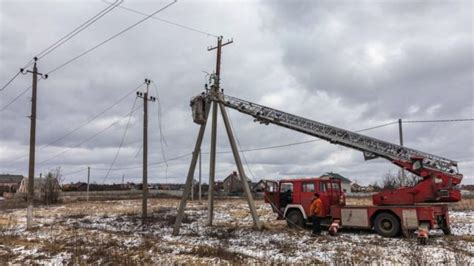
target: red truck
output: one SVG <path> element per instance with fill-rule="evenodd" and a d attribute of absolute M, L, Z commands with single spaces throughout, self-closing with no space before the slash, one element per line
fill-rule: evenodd
<path fill-rule="evenodd" d="M 345 228 L 373 229 L 380 235 L 387 237 L 393 237 L 411 232 L 421 228 L 432 229 L 442 229 L 445 234 L 450 234 L 448 208 L 446 204 L 437 205 L 429 204 L 403 205 L 387 205 L 353 206 L 346 205 L 344 193 L 341 188 L 340 179 L 300 178 L 301 179 L 286 179 L 278 181 L 266 181 L 265 201 L 272 206 L 273 211 L 277 213 L 279 219 L 287 219 L 288 226 L 292 228 L 301 227 L 312 221 L 309 215 L 309 208 L 315 192 L 319 193 L 322 201 L 325 217 L 323 224 L 330 225 L 336 222 L 340 227 Z"/>

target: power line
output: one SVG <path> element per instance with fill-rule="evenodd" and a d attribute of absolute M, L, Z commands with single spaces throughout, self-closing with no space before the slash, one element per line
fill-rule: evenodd
<path fill-rule="evenodd" d="M 12 104 L 17 100 L 24 94 L 32 88 L 33 87 L 29 86 L 14 98 L 0 110 L 0 112 L 3 112 L 5 110 Z"/>
<path fill-rule="evenodd" d="M 249 172 L 252 177 L 253 180 L 255 180 L 254 175 L 250 167 L 249 166 L 247 159 L 245 155 L 244 151 L 242 151 L 242 148 L 239 140 L 236 133 L 235 129 L 234 129 L 231 117 L 228 115 L 231 128 L 231 129 L 234 133 L 234 136 L 236 140 L 239 147 L 240 153 L 241 153 L 245 163 Z M 241 177 L 241 179 L 244 178 L 246 177 Z"/>
<path fill-rule="evenodd" d="M 3 86 L 2 87 L 0 90 L 1 91 L 3 91 L 9 84 L 13 82 L 13 80 L 15 80 L 21 72 L 22 71 L 18 71 L 7 83 Z"/>
<path fill-rule="evenodd" d="M 144 85 L 143 84 L 142 82 L 138 87 L 134 88 L 128 92 L 123 96 L 112 104 L 97 114 L 90 118 L 85 122 L 81 124 L 77 127 L 71 130 L 62 136 L 38 148 L 40 150 L 50 146 L 60 141 L 81 129 L 82 128 L 89 124 L 108 111 L 114 107 L 125 99 L 131 94 Z M 9 164 L 11 164 L 16 161 L 22 158 L 24 158 L 28 156 L 28 154 L 17 157 L 9 162 Z"/>
<path fill-rule="evenodd" d="M 218 35 L 212 34 L 208 32 L 194 28 L 181 24 L 167 20 L 155 17 L 150 17 L 153 19 L 175 26 L 194 32 L 202 34 L 207 36 L 211 36 L 216 38 L 220 37 Z M 129 11 L 133 13 L 139 14 L 144 16 L 148 16 L 149 15 L 145 13 L 134 9 L 129 8 L 124 6 L 120 6 L 119 8 Z M 108 1 L 104 0 L 102 1 L 109 4 L 110 4 Z"/>
<path fill-rule="evenodd" d="M 71 172 L 67 172 L 64 174 L 61 175 L 64 176 L 68 176 L 82 172 L 87 170 L 87 168 L 83 168 L 85 169 L 81 169 L 76 171 Z"/>
<path fill-rule="evenodd" d="M 123 144 L 128 131 L 129 126 L 134 108 L 136 104 L 137 98 L 136 96 L 132 106 L 130 114 L 128 118 L 128 120 L 120 143 L 118 149 L 112 162 L 109 169 L 104 177 L 102 184 L 103 183 L 104 183 L 114 165 L 119 154 Z"/>
<path fill-rule="evenodd" d="M 127 113 L 118 120 L 112 123 L 108 126 L 97 133 L 88 138 L 81 142 L 73 146 L 69 147 L 68 148 L 68 149 L 53 156 L 47 159 L 40 162 L 39 164 L 42 164 L 51 160 L 58 157 L 59 156 L 66 153 L 75 148 L 87 142 L 101 134 L 110 128 L 114 126 L 123 119 L 127 116 L 131 114 L 129 113 Z M 139 106 L 130 113 L 132 113 L 139 109 L 142 106 Z"/>
<path fill-rule="evenodd" d="M 180 159 L 192 155 L 192 153 L 187 153 L 176 157 L 170 158 L 166 160 L 166 163 L 170 161 L 172 161 Z M 110 171 L 128 170 L 133 169 L 137 169 L 142 167 L 140 164 L 139 166 L 123 167 L 119 168 L 115 168 Z M 164 159 L 163 161 L 158 162 L 154 163 L 150 163 L 149 166 L 153 166 L 163 164 L 165 163 Z M 107 171 L 109 169 L 107 168 L 90 168 L 93 170 L 103 171 Z"/>
<path fill-rule="evenodd" d="M 157 105 L 157 121 L 159 129 L 160 137 L 160 147 L 162 151 L 162 155 L 164 160 L 166 161 L 166 157 L 164 151 L 163 144 L 168 145 L 166 141 L 165 137 L 162 130 L 162 112 L 160 99 L 157 86 L 156 86 L 155 82 L 152 81 L 152 83 L 154 87 L 158 104 Z"/>
<path fill-rule="evenodd" d="M 322 141 L 322 139 L 314 139 L 310 140 L 302 141 L 298 142 L 294 142 L 280 145 L 269 146 L 256 148 L 241 150 L 241 152 L 248 152 L 264 150 L 286 147 L 304 144 L 314 142 Z M 375 129 L 399 123 L 396 121 L 372 127 L 359 130 L 353 132 L 361 132 Z M 216 153 L 222 154 L 226 153 L 230 153 L 233 151 L 221 151 Z M 208 152 L 204 153 L 203 151 L 203 154 L 208 154 Z"/>
<path fill-rule="evenodd" d="M 60 137 L 52 142 L 48 143 L 39 149 L 44 148 L 54 144 L 61 140 L 77 131 L 85 126 L 89 124 L 96 119 L 114 107 L 125 99 L 136 90 L 143 86 L 143 84 L 140 84 L 139 86 L 128 92 L 126 94 L 111 105 L 91 118 L 86 121 L 86 122 L 70 131 L 61 137 Z"/>
<path fill-rule="evenodd" d="M 78 55 L 58 66 L 49 71 L 48 70 L 48 75 L 62 68 L 83 56 L 96 49 L 103 45 L 119 36 L 129 30 L 133 28 L 147 20 L 153 16 L 169 7 L 177 2 L 177 0 L 172 1 L 174 2 L 168 4 L 165 6 L 154 12 L 148 16 L 131 25 L 112 36 L 103 41 L 89 49 Z"/>
<path fill-rule="evenodd" d="M 40 59 L 51 53 L 63 44 L 81 32 L 86 29 L 108 13 L 110 12 L 123 2 L 123 0 L 114 0 L 116 1 L 112 3 L 111 2 L 109 6 L 99 12 L 82 24 L 77 27 L 72 31 L 39 53 L 36 57 Z M 27 66 L 31 64 L 30 62 Z"/>
<path fill-rule="evenodd" d="M 401 122 L 406 123 L 436 123 L 453 122 L 459 122 L 474 121 L 474 118 L 466 118 L 464 119 L 446 119 L 428 120 L 404 120 Z"/>

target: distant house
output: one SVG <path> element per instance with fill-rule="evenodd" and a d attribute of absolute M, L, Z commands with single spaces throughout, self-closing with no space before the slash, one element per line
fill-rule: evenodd
<path fill-rule="evenodd" d="M 351 186 L 351 187 L 350 191 L 355 193 L 362 192 L 363 192 L 364 187 L 356 183 L 353 183 Z"/>
<path fill-rule="evenodd" d="M 332 178 L 341 180 L 341 186 L 343 191 L 350 192 L 351 190 L 351 181 L 347 178 L 339 174 L 331 172 L 328 172 L 321 176 L 322 179 L 330 179 Z"/>
<path fill-rule="evenodd" d="M 21 175 L 19 175 L 1 174 L 0 177 L 0 197 L 4 192 L 11 193 L 15 193 L 18 189 L 22 180 L 24 177 Z"/>
<path fill-rule="evenodd" d="M 240 177 L 236 171 L 232 173 L 223 180 L 223 188 L 224 192 L 228 194 L 235 195 L 242 194 L 244 190 L 243 189 L 241 179 Z M 250 188 L 251 186 L 251 182 L 247 177 L 246 180 L 249 185 Z"/>
<path fill-rule="evenodd" d="M 224 190 L 224 186 L 223 181 L 217 181 L 215 182 L 214 183 L 214 191 L 222 191 Z"/>
<path fill-rule="evenodd" d="M 354 193 L 368 193 L 375 192 L 381 189 L 376 186 L 372 185 L 364 186 L 362 186 L 356 183 L 354 183 L 351 185 L 351 189 L 350 191 Z"/>
<path fill-rule="evenodd" d="M 45 192 L 50 193 L 58 193 L 62 190 L 61 189 L 60 185 L 57 179 L 53 178 L 44 178 L 46 177 L 40 178 L 36 178 L 35 176 L 34 181 L 34 197 L 36 198 L 40 198 L 45 195 L 44 194 Z M 24 177 L 21 181 L 20 185 L 16 194 L 16 197 L 21 197 L 25 199 L 27 198 L 28 190 L 28 177 Z"/>

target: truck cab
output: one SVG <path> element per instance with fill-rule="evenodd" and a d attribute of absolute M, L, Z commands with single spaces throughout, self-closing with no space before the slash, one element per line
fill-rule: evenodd
<path fill-rule="evenodd" d="M 274 212 L 278 214 L 278 219 L 287 219 L 288 227 L 302 227 L 307 223 L 311 222 L 310 207 L 315 193 L 319 193 L 323 206 L 323 212 L 326 217 L 331 218 L 331 206 L 336 206 L 340 207 L 345 205 L 345 195 L 341 188 L 341 181 L 338 179 L 326 179 L 314 178 L 289 179 L 285 179 L 277 181 L 273 181 L 267 180 L 265 188 L 265 202 L 270 204 Z"/>

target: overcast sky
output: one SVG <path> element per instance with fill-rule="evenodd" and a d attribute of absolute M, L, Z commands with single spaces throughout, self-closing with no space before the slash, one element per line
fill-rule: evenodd
<path fill-rule="evenodd" d="M 297 1 L 180 1 L 155 16 L 210 33 L 207 35 L 151 19 L 51 74 L 38 84 L 36 175 L 60 166 L 66 182 L 86 181 L 87 166 L 91 167 L 91 179 L 99 184 L 103 181 L 126 131 L 125 139 L 113 168 L 130 168 L 111 171 L 104 182 L 120 182 L 123 174 L 126 181 L 141 182 L 142 100 L 136 99 L 134 90 L 147 78 L 153 80 L 158 90 L 151 86 L 150 93 L 161 101 L 149 104 L 149 182 L 184 182 L 191 156 L 168 161 L 168 167 L 161 161 L 192 153 L 199 126 L 193 123 L 189 103 L 190 98 L 202 92 L 207 74 L 215 69 L 215 51 L 207 52 L 207 46 L 216 44 L 215 34 L 234 39 L 234 43 L 223 49 L 221 84 L 227 94 L 346 129 L 359 130 L 403 119 L 408 120 L 474 118 L 473 72 L 473 1 L 357 1 Z M 4 84 L 33 57 L 107 6 L 103 1 L 0 1 L 0 84 Z M 389 162 L 382 159 L 365 162 L 360 152 L 321 141 L 298 145 L 243 153 L 247 174 L 252 180 L 315 176 L 332 171 L 364 184 L 380 181 L 385 173 L 399 170 Z M 464 174 L 464 183 L 474 183 L 474 121 L 443 123 L 403 123 L 405 146 L 459 161 L 460 172 Z M 29 118 L 31 90 L 0 113 L 0 173 L 28 175 Z M 38 62 L 39 72 L 46 73 L 143 18 L 140 14 L 117 8 Z M 309 136 L 272 125 L 266 126 L 255 123 L 251 117 L 229 109 L 231 120 L 242 150 L 286 144 L 315 139 Z M 0 95 L 0 110 L 31 84 L 31 74 L 18 76 Z M 165 1 L 125 1 L 121 6 L 150 14 L 169 3 Z M 217 179 L 221 180 L 236 169 L 230 153 L 219 153 L 217 157 Z M 398 144 L 398 126 L 395 124 L 363 133 Z M 209 126 L 202 148 L 203 179 L 207 182 L 209 155 Z M 46 146 L 94 117 L 130 92 L 125 99 L 90 123 L 54 144 Z M 230 149 L 221 119 L 218 125 L 218 151 L 224 152 Z M 128 115 L 134 105 L 137 110 L 132 115 L 126 132 Z M 158 107 L 161 107 L 161 137 L 158 124 Z"/>

